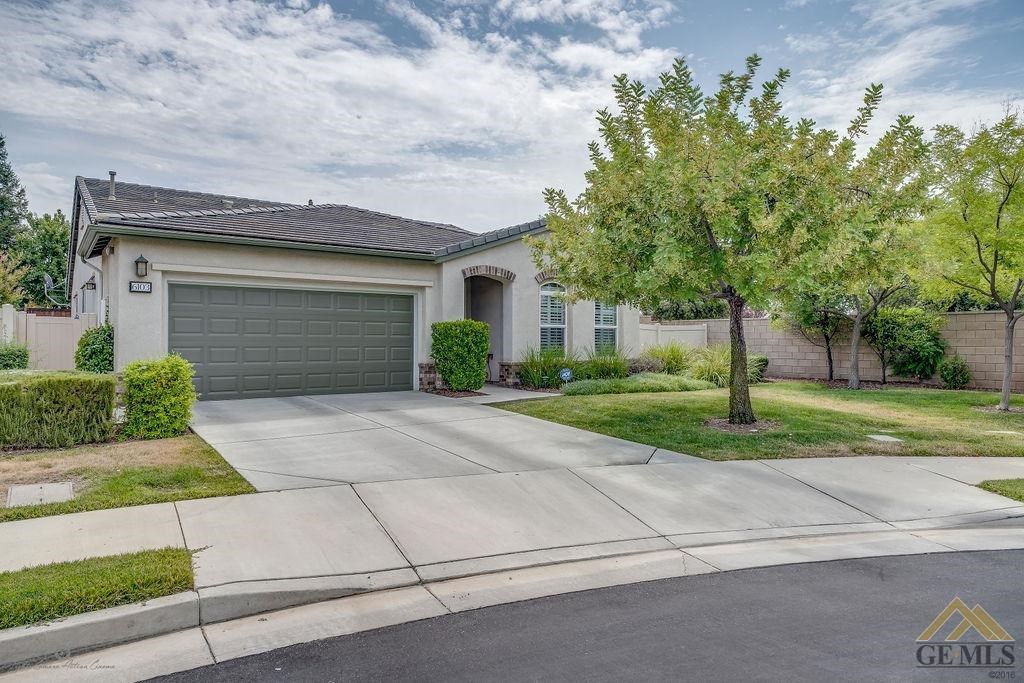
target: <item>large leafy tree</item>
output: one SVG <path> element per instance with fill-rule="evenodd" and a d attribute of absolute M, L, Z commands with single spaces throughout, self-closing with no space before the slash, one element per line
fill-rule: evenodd
<path fill-rule="evenodd" d="M 12 255 L 8 252 L 0 251 L 0 304 L 6 304 L 19 305 L 24 301 L 25 293 L 21 286 L 22 280 L 28 270 L 17 263 Z"/>
<path fill-rule="evenodd" d="M 999 410 L 1009 410 L 1012 382 L 1015 326 L 1024 314 L 1021 309 L 1024 292 L 1024 123 L 1017 112 L 1010 112 L 995 125 L 981 127 L 969 135 L 953 125 L 936 128 L 933 150 L 939 206 L 921 225 L 921 239 L 927 244 L 929 268 L 923 272 L 925 287 L 933 293 L 944 293 L 950 298 L 965 291 L 992 302 L 1004 313 L 1004 363 Z"/>
<path fill-rule="evenodd" d="M 857 170 L 854 139 L 864 133 L 880 98 L 881 85 L 872 87 L 845 137 L 805 119 L 794 122 L 782 114 L 781 92 L 790 72 L 781 69 L 751 97 L 760 57 L 748 57 L 743 74 L 724 73 L 716 93 L 705 97 L 682 59 L 661 76 L 659 86 L 650 91 L 620 75 L 613 86 L 619 112 L 599 111 L 601 143 L 592 143 L 586 190 L 573 202 L 561 190 L 547 189 L 549 236 L 532 241 L 537 261 L 553 266 L 568 287 L 568 295 L 652 307 L 661 301 L 711 296 L 725 300 L 729 306 L 731 351 L 729 421 L 746 425 L 755 421 L 747 381 L 747 353 L 742 321 L 747 306 L 765 309 L 796 275 L 813 267 L 835 236 L 870 221 L 871 192 L 856 186 Z"/>
<path fill-rule="evenodd" d="M 28 227 L 16 237 L 16 254 L 27 271 L 20 284 L 30 303 L 41 306 L 62 305 L 61 295 L 64 290 L 59 287 L 56 292 L 47 292 L 45 286 L 45 275 L 49 275 L 57 284 L 63 279 L 66 266 L 70 227 L 67 219 L 59 209 L 55 214 L 31 215 L 28 221 Z"/>
<path fill-rule="evenodd" d="M 4 136 L 0 134 L 0 252 L 9 253 L 14 247 L 17 234 L 23 229 L 25 219 L 28 213 L 28 206 L 25 191 L 11 165 L 9 160 Z"/>

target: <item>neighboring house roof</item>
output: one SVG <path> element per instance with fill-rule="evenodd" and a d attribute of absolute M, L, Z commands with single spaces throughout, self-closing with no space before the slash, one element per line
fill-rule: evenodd
<path fill-rule="evenodd" d="M 72 226 L 68 280 L 70 288 L 76 252 L 87 258 L 99 255 L 112 238 L 119 235 L 140 235 L 331 250 L 442 260 L 518 238 L 522 235 L 545 229 L 544 221 L 534 221 L 481 234 L 473 233 L 453 225 L 411 219 L 345 205 L 331 204 L 311 205 L 293 204 L 119 182 L 115 184 L 114 200 L 109 198 L 109 180 L 78 177 L 76 181 L 75 213 Z M 77 213 L 79 204 L 85 206 L 87 229 L 80 242 Z"/>

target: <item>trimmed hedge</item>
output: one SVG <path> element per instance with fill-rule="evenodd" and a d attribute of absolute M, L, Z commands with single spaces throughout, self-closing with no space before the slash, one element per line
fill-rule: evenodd
<path fill-rule="evenodd" d="M 111 375 L 71 372 L 0 371 L 0 447 L 68 447 L 84 443 L 105 441 L 112 436 L 115 399 L 115 378 Z"/>
<path fill-rule="evenodd" d="M 489 327 L 486 323 L 467 319 L 444 321 L 432 323 L 432 342 L 431 355 L 434 360 L 437 371 L 449 388 L 454 391 L 476 391 L 484 385 L 487 375 L 487 358 L 490 346 Z"/>
<path fill-rule="evenodd" d="M 944 388 L 957 390 L 964 389 L 970 383 L 971 377 L 970 369 L 966 360 L 957 355 L 950 357 L 944 357 L 939 363 L 938 368 L 938 372 Z"/>
<path fill-rule="evenodd" d="M 0 343 L 0 370 L 23 370 L 28 368 L 29 360 L 29 351 L 26 345 L 11 342 L 13 343 Z"/>
<path fill-rule="evenodd" d="M 113 371 L 114 362 L 113 337 L 113 328 L 108 324 L 86 330 L 79 339 L 75 355 L 75 366 L 77 370 L 98 373 L 108 373 Z"/>
<path fill-rule="evenodd" d="M 166 438 L 180 435 L 186 431 L 192 414 L 192 406 L 197 397 L 192 381 L 194 370 L 189 362 L 176 353 L 157 360 L 132 362 L 125 367 L 122 376 L 124 392 L 125 421 L 122 432 L 125 437 L 147 439 Z"/>

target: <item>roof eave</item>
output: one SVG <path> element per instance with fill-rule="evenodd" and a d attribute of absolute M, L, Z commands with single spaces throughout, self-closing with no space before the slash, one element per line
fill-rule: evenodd
<path fill-rule="evenodd" d="M 437 262 L 445 262 L 463 256 L 487 250 L 493 247 L 519 240 L 526 236 L 545 232 L 549 229 L 543 221 L 538 221 L 538 225 L 511 233 L 495 239 L 470 246 L 455 249 L 460 243 L 443 247 L 435 251 L 435 258 Z M 466 240 L 471 243 L 474 240 Z M 520 226 L 512 226 L 517 228 Z"/>
<path fill-rule="evenodd" d="M 150 228 L 127 225 L 115 225 L 99 223 L 91 223 L 87 226 L 77 252 L 84 258 L 90 258 L 99 254 L 93 252 L 99 238 L 125 236 L 146 237 L 254 246 L 284 248 L 311 251 L 327 252 L 433 261 L 435 257 L 433 253 L 378 249 L 337 245 L 327 245 L 266 239 L 171 230 L 164 228 Z"/>

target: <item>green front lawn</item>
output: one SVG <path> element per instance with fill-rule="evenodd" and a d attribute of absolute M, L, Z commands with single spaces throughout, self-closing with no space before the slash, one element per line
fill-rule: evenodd
<path fill-rule="evenodd" d="M 0 455 L 0 522 L 84 511 L 190 499 L 251 493 L 255 490 L 211 447 L 194 435 L 166 439 L 107 443 L 53 451 L 39 451 L 18 455 Z M 65 502 L 9 508 L 5 506 L 8 486 L 44 482 L 73 481 L 75 499 Z"/>
<path fill-rule="evenodd" d="M 716 460 L 873 454 L 981 456 L 1024 456 L 1024 414 L 983 412 L 975 408 L 996 405 L 998 399 L 994 393 L 921 389 L 850 390 L 830 389 L 819 383 L 788 381 L 757 385 L 750 390 L 757 419 L 778 422 L 778 428 L 752 434 L 727 433 L 704 425 L 705 420 L 728 416 L 728 391 L 724 389 L 681 393 L 568 396 L 499 404 L 504 409 L 674 451 Z M 866 439 L 867 434 L 888 434 L 905 440 L 903 444 L 885 444 Z M 1016 434 L 990 433 L 1001 431 L 1020 432 Z M 1013 399 L 1016 406 L 1024 405 L 1020 399 Z"/>
<path fill-rule="evenodd" d="M 86 612 L 142 601 L 193 589 L 193 576 L 190 552 L 184 549 L 167 548 L 28 568 L 17 571 L 0 573 L 0 630 L 58 619 Z"/>
<path fill-rule="evenodd" d="M 1024 479 L 1008 479 L 1006 480 L 991 480 L 983 482 L 978 486 L 984 489 L 1003 496 L 1019 501 L 1024 502 Z"/>

